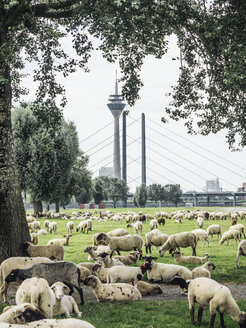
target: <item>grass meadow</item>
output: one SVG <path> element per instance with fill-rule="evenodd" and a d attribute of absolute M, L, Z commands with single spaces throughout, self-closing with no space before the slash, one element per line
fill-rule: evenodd
<path fill-rule="evenodd" d="M 166 327 L 175 328 L 186 328 L 191 327 L 187 300 L 185 300 L 124 302 L 102 303 L 88 302 L 79 308 L 83 312 L 82 319 L 90 322 L 97 328 L 116 328 L 139 328 L 162 328 Z M 197 256 L 203 256 L 206 252 L 210 253 L 210 260 L 216 265 L 216 269 L 212 274 L 212 278 L 220 282 L 234 282 L 239 284 L 246 282 L 246 258 L 241 257 L 239 263 L 239 269 L 235 269 L 235 261 L 237 250 L 234 240 L 232 240 L 229 246 L 225 243 L 220 246 L 216 236 L 213 240 L 210 239 L 210 245 L 203 247 L 201 242 L 198 243 L 197 252 Z M 86 246 L 92 245 L 92 237 L 95 233 L 102 232 L 107 232 L 120 227 L 126 228 L 126 222 L 119 223 L 114 221 L 100 222 L 94 220 L 92 230 L 87 234 L 74 231 L 73 235 L 70 239 L 70 245 L 65 247 L 65 260 L 76 263 L 88 261 L 88 254 L 83 252 Z M 170 235 L 174 233 L 193 230 L 197 228 L 196 220 L 183 220 L 182 224 L 176 223 L 171 219 L 166 221 L 164 226 L 159 226 L 159 230 Z M 58 224 L 58 229 L 55 235 L 39 236 L 39 245 L 45 245 L 51 238 L 62 238 L 62 234 L 67 233 L 66 225 L 68 220 L 54 219 Z M 210 224 L 219 223 L 222 227 L 222 233 L 231 227 L 231 220 L 206 220 L 203 228 L 206 229 Z M 159 257 L 158 250 L 152 247 L 152 255 L 158 257 L 157 262 L 170 263 L 175 263 L 173 257 L 167 252 L 164 257 Z M 128 209 L 137 212 L 142 211 L 151 214 L 161 210 L 170 212 L 178 209 L 174 208 L 147 208 L 145 209 Z M 209 327 L 209 313 L 207 308 L 204 312 L 202 325 L 200 327 Z M 227 315 L 225 315 L 225 324 L 227 328 L 233 328 L 238 325 Z M 246 311 L 246 295 L 244 300 L 239 300 L 238 303 L 241 309 Z M 145 222 L 142 237 L 150 231 L 149 222 Z M 191 255 L 192 251 L 191 248 L 181 249 L 185 255 Z M 207 209 L 203 208 L 201 210 L 213 211 L 222 209 L 214 208 Z M 215 327 L 219 327 L 219 316 L 217 315 Z M 75 211 L 80 211 L 79 210 L 65 210 L 66 213 L 70 214 Z M 123 209 L 112 209 L 113 212 L 126 211 Z M 39 219 L 42 227 L 46 218 Z M 133 228 L 127 228 L 130 234 L 134 233 Z M 195 265 L 187 265 L 188 269 L 193 269 Z M 75 228 L 80 221 L 81 220 L 75 220 Z M 137 265 L 141 265 L 142 261 L 138 261 Z M 145 255 L 145 248 L 143 248 L 143 255 Z M 3 306 L 0 306 L 0 311 L 2 311 Z M 240 220 L 240 224 L 245 222 Z"/>

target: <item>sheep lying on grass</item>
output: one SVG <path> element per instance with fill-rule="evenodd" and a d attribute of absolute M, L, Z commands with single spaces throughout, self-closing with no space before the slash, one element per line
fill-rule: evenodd
<path fill-rule="evenodd" d="M 182 263 L 197 264 L 201 264 L 207 261 L 210 256 L 208 253 L 204 254 L 204 257 L 192 256 L 183 256 L 183 252 L 182 254 L 179 250 L 176 250 L 172 255 L 174 258 L 176 263 Z"/>
<path fill-rule="evenodd" d="M 13 306 L 8 306 L 6 310 L 4 309 L 3 313 L 0 316 L 0 327 L 3 328 L 3 327 L 10 328 L 14 327 L 18 328 L 23 327 L 18 324 L 24 324 L 33 321 L 44 319 L 46 318 L 44 314 L 41 312 L 37 306 L 36 306 L 26 302 L 19 305 Z M 4 324 L 2 323 L 6 323 L 6 327 Z M 12 324 L 17 324 L 15 325 Z"/>
<path fill-rule="evenodd" d="M 141 299 L 141 295 L 139 291 L 136 286 L 133 286 L 129 284 L 122 283 L 102 284 L 98 277 L 94 276 L 90 276 L 85 282 L 85 285 L 88 285 L 93 288 L 93 291 L 97 299 L 97 301 L 124 301 L 128 300 L 130 301 L 139 300 Z"/>
<path fill-rule="evenodd" d="M 137 283 L 137 287 L 143 297 L 145 295 L 156 294 L 163 294 L 163 292 L 161 288 L 158 284 L 150 284 L 144 281 L 138 281 Z"/>
<path fill-rule="evenodd" d="M 121 261 L 124 265 L 128 265 L 135 264 L 137 262 L 139 255 L 140 255 L 142 254 L 138 252 L 134 252 L 127 255 L 120 255 L 114 256 L 114 259 Z"/>
<path fill-rule="evenodd" d="M 190 232 L 182 232 L 180 233 L 174 234 L 169 236 L 169 237 L 162 247 L 160 248 L 159 253 L 160 257 L 164 256 L 165 252 L 169 250 L 171 254 L 176 248 L 180 249 L 180 247 L 191 247 L 192 249 L 192 255 L 196 257 L 196 251 L 197 241 L 196 236 L 194 233 Z"/>
<path fill-rule="evenodd" d="M 118 266 L 114 266 L 108 269 L 107 279 L 107 283 L 130 283 L 135 284 L 140 280 L 141 280 L 144 274 L 147 270 L 146 270 L 145 266 L 137 267 Z"/>
<path fill-rule="evenodd" d="M 239 243 L 237 251 L 237 256 L 235 264 L 235 267 L 238 268 L 238 265 L 239 259 L 241 255 L 246 256 L 246 240 L 243 240 Z"/>
<path fill-rule="evenodd" d="M 194 268 L 191 272 L 192 272 L 192 279 L 194 279 L 198 277 L 204 277 L 211 278 L 211 271 L 214 270 L 215 270 L 216 266 L 211 262 L 209 261 L 199 267 Z"/>
<path fill-rule="evenodd" d="M 66 234 L 62 236 L 66 238 L 64 239 L 52 239 L 47 242 L 47 246 L 50 245 L 59 245 L 68 246 L 69 244 L 69 240 L 71 236 L 72 238 L 72 234 Z"/>

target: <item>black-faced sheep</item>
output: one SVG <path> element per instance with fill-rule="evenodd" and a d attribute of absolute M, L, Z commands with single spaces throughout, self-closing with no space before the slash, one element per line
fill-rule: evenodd
<path fill-rule="evenodd" d="M 162 257 L 168 249 L 171 254 L 176 248 L 180 249 L 180 247 L 191 247 L 192 249 L 192 255 L 196 257 L 196 251 L 197 241 L 196 236 L 194 233 L 190 232 L 183 232 L 172 235 L 170 235 L 168 239 L 160 249 L 158 254 Z"/>
<path fill-rule="evenodd" d="M 44 319 L 46 318 L 44 314 L 39 310 L 39 308 L 29 303 L 26 303 L 26 302 L 19 305 L 13 306 L 8 306 L 6 310 L 0 315 L 0 327 L 3 328 L 15 327 L 17 328 L 24 327 L 19 324 L 24 324 L 33 321 Z M 3 324 L 6 323 L 6 326 Z"/>

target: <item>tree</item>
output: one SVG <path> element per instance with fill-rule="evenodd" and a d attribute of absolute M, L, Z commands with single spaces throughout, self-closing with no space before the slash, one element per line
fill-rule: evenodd
<path fill-rule="evenodd" d="M 163 198 L 164 193 L 163 186 L 159 184 L 152 184 L 147 187 L 148 197 L 148 199 L 155 202 L 155 204 L 159 201 L 165 200 Z"/>
<path fill-rule="evenodd" d="M 113 205 L 115 209 L 116 205 L 116 202 L 120 200 L 124 201 L 128 198 L 127 197 L 129 189 L 126 182 L 124 180 L 115 178 L 109 178 L 109 186 L 108 195 L 109 199 L 113 200 Z"/>
<path fill-rule="evenodd" d="M 102 179 L 102 177 L 97 177 L 99 178 L 95 178 L 93 182 L 92 193 L 95 204 L 99 204 L 105 199 L 107 199 L 107 186 L 105 189 L 105 179 Z"/>
<path fill-rule="evenodd" d="M 181 200 L 182 191 L 179 184 L 174 185 L 172 184 L 168 184 L 164 186 L 167 193 L 167 201 L 174 204 L 176 207 L 178 204 Z"/>
<path fill-rule="evenodd" d="M 136 191 L 134 195 L 134 203 L 136 203 L 138 207 L 145 207 L 145 205 L 147 201 L 148 195 L 147 188 L 145 184 L 141 184 L 140 186 L 136 187 Z"/>

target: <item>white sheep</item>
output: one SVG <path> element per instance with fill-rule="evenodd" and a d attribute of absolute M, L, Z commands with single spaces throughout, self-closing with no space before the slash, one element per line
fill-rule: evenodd
<path fill-rule="evenodd" d="M 188 288 L 188 298 L 190 314 L 191 322 L 193 324 L 195 324 L 194 315 L 194 311 L 195 303 L 199 303 L 198 316 L 198 323 L 200 326 L 202 319 L 203 309 L 205 306 L 209 306 L 210 314 L 210 327 L 213 328 L 216 314 L 217 310 L 220 314 L 220 327 L 224 327 L 224 321 L 223 316 L 224 312 L 228 313 L 232 320 L 237 322 L 240 327 L 246 327 L 246 313 L 240 310 L 236 302 L 232 296 L 230 291 L 227 287 L 220 284 L 216 281 L 205 277 L 201 277 L 190 281 Z"/>
<path fill-rule="evenodd" d="M 241 255 L 246 256 L 246 240 L 242 240 L 239 244 L 237 250 L 237 256 L 235 264 L 235 267 L 238 268 L 238 262 Z"/>
<path fill-rule="evenodd" d="M 197 218 L 197 224 L 200 229 L 202 229 L 204 224 L 204 218 L 200 216 Z"/>
<path fill-rule="evenodd" d="M 145 234 L 145 243 L 146 251 L 147 255 L 149 250 L 149 253 L 151 253 L 151 247 L 152 245 L 158 247 L 162 246 L 165 243 L 169 237 L 167 234 L 163 234 L 162 232 L 157 229 L 153 229 L 153 230 Z"/>
<path fill-rule="evenodd" d="M 245 239 L 245 232 L 244 234 L 245 226 L 242 224 L 236 224 L 232 225 L 229 229 L 230 230 L 235 229 L 239 231 L 241 236 L 242 233 Z"/>
<path fill-rule="evenodd" d="M 54 222 L 50 222 L 49 225 L 49 231 L 50 233 L 54 233 L 55 234 L 57 230 L 58 224 L 57 226 L 57 222 L 53 221 Z"/>
<path fill-rule="evenodd" d="M 110 254 L 111 252 L 110 248 L 108 246 L 104 246 L 102 245 L 98 247 L 96 246 L 89 246 L 84 249 L 84 252 L 89 254 L 88 256 L 88 260 L 95 260 L 100 254 L 105 253 Z"/>
<path fill-rule="evenodd" d="M 192 255 L 195 256 L 196 254 L 197 239 L 195 234 L 191 232 L 183 232 L 172 235 L 169 236 L 169 237 L 162 247 L 160 248 L 159 253 L 160 257 L 164 256 L 165 253 L 168 249 L 170 253 L 177 248 L 184 247 L 184 248 L 189 247 L 193 248 L 192 249 Z"/>
<path fill-rule="evenodd" d="M 34 264 L 41 263 L 52 263 L 52 260 L 51 260 L 46 257 L 10 257 L 2 262 L 0 268 L 0 301 L 3 295 L 4 301 L 6 304 L 7 302 L 7 292 L 9 284 L 7 283 L 6 283 L 5 279 L 9 274 L 12 270 L 19 268 L 21 269 L 28 268 L 32 267 Z"/>
<path fill-rule="evenodd" d="M 133 223 L 127 225 L 127 228 L 131 227 L 134 228 L 134 229 L 136 233 L 137 234 L 141 234 L 143 229 L 143 223 L 141 221 L 137 221 Z"/>
<path fill-rule="evenodd" d="M 146 272 L 145 267 L 140 267 L 114 266 L 108 269 L 107 282 L 108 283 L 130 283 L 135 284 L 138 282 L 137 281 L 141 280 L 145 272 Z"/>
<path fill-rule="evenodd" d="M 38 236 L 41 235 L 47 235 L 47 231 L 45 229 L 42 229 L 38 230 L 37 234 Z"/>
<path fill-rule="evenodd" d="M 80 222 L 76 229 L 77 233 L 80 229 L 81 232 L 85 233 L 85 231 L 87 231 L 87 235 L 89 230 L 91 231 L 92 229 L 92 220 L 90 219 L 86 219 L 88 220 L 82 221 Z"/>
<path fill-rule="evenodd" d="M 216 234 L 217 234 L 218 238 L 217 238 L 218 240 L 220 236 L 221 239 L 222 230 L 221 226 L 217 224 L 213 224 L 213 225 L 208 226 L 207 231 L 208 235 L 211 235 L 213 239 L 213 235 Z"/>
<path fill-rule="evenodd" d="M 89 276 L 92 274 L 92 271 L 88 268 L 82 265 L 79 265 L 78 263 L 77 267 L 79 268 L 80 272 L 80 281 L 84 283 L 84 282 L 88 277 Z M 94 263 L 90 263 L 93 265 L 94 265 Z"/>
<path fill-rule="evenodd" d="M 30 303 L 38 307 L 44 314 L 47 318 L 52 318 L 53 314 L 53 307 L 55 304 L 55 297 L 48 283 L 45 279 L 41 278 L 34 277 L 24 280 L 19 287 L 16 293 L 16 305 L 20 305 L 25 302 Z"/>
<path fill-rule="evenodd" d="M 37 233 L 34 233 L 34 232 L 30 234 L 31 239 L 31 243 L 35 245 L 39 244 L 38 243 L 38 237 Z"/>
<path fill-rule="evenodd" d="M 101 256 L 96 258 L 98 259 L 96 259 L 98 263 L 103 264 L 107 268 L 109 268 L 113 266 L 119 265 L 124 266 L 124 263 L 119 260 L 115 258 L 110 258 L 107 253 L 103 253 L 99 255 Z"/>
<path fill-rule="evenodd" d="M 182 263 L 197 264 L 201 264 L 207 261 L 210 256 L 208 253 L 204 254 L 204 257 L 192 256 L 183 256 L 183 252 L 182 254 L 179 250 L 176 250 L 172 255 L 174 258 L 176 263 Z"/>
<path fill-rule="evenodd" d="M 128 265 L 135 264 L 137 262 L 139 254 L 140 256 L 141 254 L 142 253 L 134 252 L 132 253 L 131 253 L 127 255 L 120 255 L 114 256 L 114 259 L 116 259 L 122 262 L 123 264 Z"/>
<path fill-rule="evenodd" d="M 49 220 L 45 220 L 44 223 L 44 228 L 49 229 L 50 220 L 49 222 Z"/>
<path fill-rule="evenodd" d="M 199 240 L 203 242 L 203 248 L 205 244 L 205 240 L 207 243 L 209 247 L 209 237 L 207 232 L 203 229 L 197 229 L 190 231 L 192 232 L 196 235 L 197 239 L 197 243 Z"/>
<path fill-rule="evenodd" d="M 72 234 L 67 234 L 62 236 L 66 238 L 64 239 L 52 239 L 47 242 L 47 246 L 52 245 L 59 245 L 68 246 L 69 244 L 69 238 L 72 237 Z"/>
<path fill-rule="evenodd" d="M 72 296 L 64 294 L 66 293 L 64 292 L 69 292 L 70 290 L 64 283 L 60 282 L 56 282 L 51 286 L 51 290 L 53 291 L 55 298 L 55 303 L 53 309 L 53 315 L 60 315 L 65 314 L 67 318 L 72 316 L 71 315 L 75 312 L 80 318 L 81 314 L 81 313 L 78 308 L 77 304 Z"/>
<path fill-rule="evenodd" d="M 67 224 L 67 229 L 69 234 L 72 234 L 74 229 L 74 222 L 73 221 L 69 221 Z"/>
<path fill-rule="evenodd" d="M 158 221 L 156 219 L 152 219 L 150 222 L 150 230 L 157 229 L 158 227 Z"/>
<path fill-rule="evenodd" d="M 211 278 L 211 271 L 214 270 L 215 270 L 216 266 L 211 262 L 209 261 L 205 263 L 202 266 L 194 268 L 191 272 L 192 272 L 192 279 L 194 279 L 198 277 L 204 277 Z"/>
<path fill-rule="evenodd" d="M 151 284 L 144 281 L 138 281 L 137 283 L 137 287 L 140 292 L 142 296 L 152 294 L 162 294 L 163 292 L 161 288 L 158 284 Z"/>
<path fill-rule="evenodd" d="M 120 256 L 119 251 L 133 251 L 131 250 L 142 252 L 142 246 L 143 242 L 142 238 L 138 235 L 127 235 L 119 237 L 110 237 L 106 234 L 104 233 L 100 233 L 97 239 L 100 240 L 104 240 L 108 245 L 111 251 L 111 258 L 113 254 L 116 250 Z"/>
<path fill-rule="evenodd" d="M 240 232 L 238 230 L 234 229 L 230 230 L 229 230 L 223 233 L 222 237 L 219 242 L 220 245 L 222 245 L 226 240 L 228 245 L 230 244 L 229 241 L 230 239 L 234 239 L 235 241 L 235 243 L 240 242 Z"/>
<path fill-rule="evenodd" d="M 128 300 L 130 301 L 139 300 L 141 299 L 141 295 L 139 291 L 136 286 L 133 286 L 129 284 L 121 283 L 105 284 L 101 283 L 101 282 L 98 277 L 94 276 L 90 276 L 85 282 L 85 285 L 88 285 L 92 287 L 95 295 L 97 299 L 97 301 L 124 301 Z"/>
<path fill-rule="evenodd" d="M 25 242 L 23 245 L 23 251 L 27 253 L 30 257 L 46 257 L 52 259 L 60 260 L 64 260 L 64 247 L 61 245 L 49 245 L 44 246 L 34 245 L 29 242 Z"/>
<path fill-rule="evenodd" d="M 129 233 L 126 229 L 121 228 L 117 228 L 117 229 L 107 232 L 107 235 L 110 237 L 118 237 L 126 235 L 130 234 Z"/>
<path fill-rule="evenodd" d="M 107 283 L 107 279 L 108 273 L 109 268 L 106 268 L 104 265 L 104 263 L 96 263 L 92 268 L 92 270 L 93 274 L 94 274 L 99 278 L 101 282 L 106 283 Z"/>

